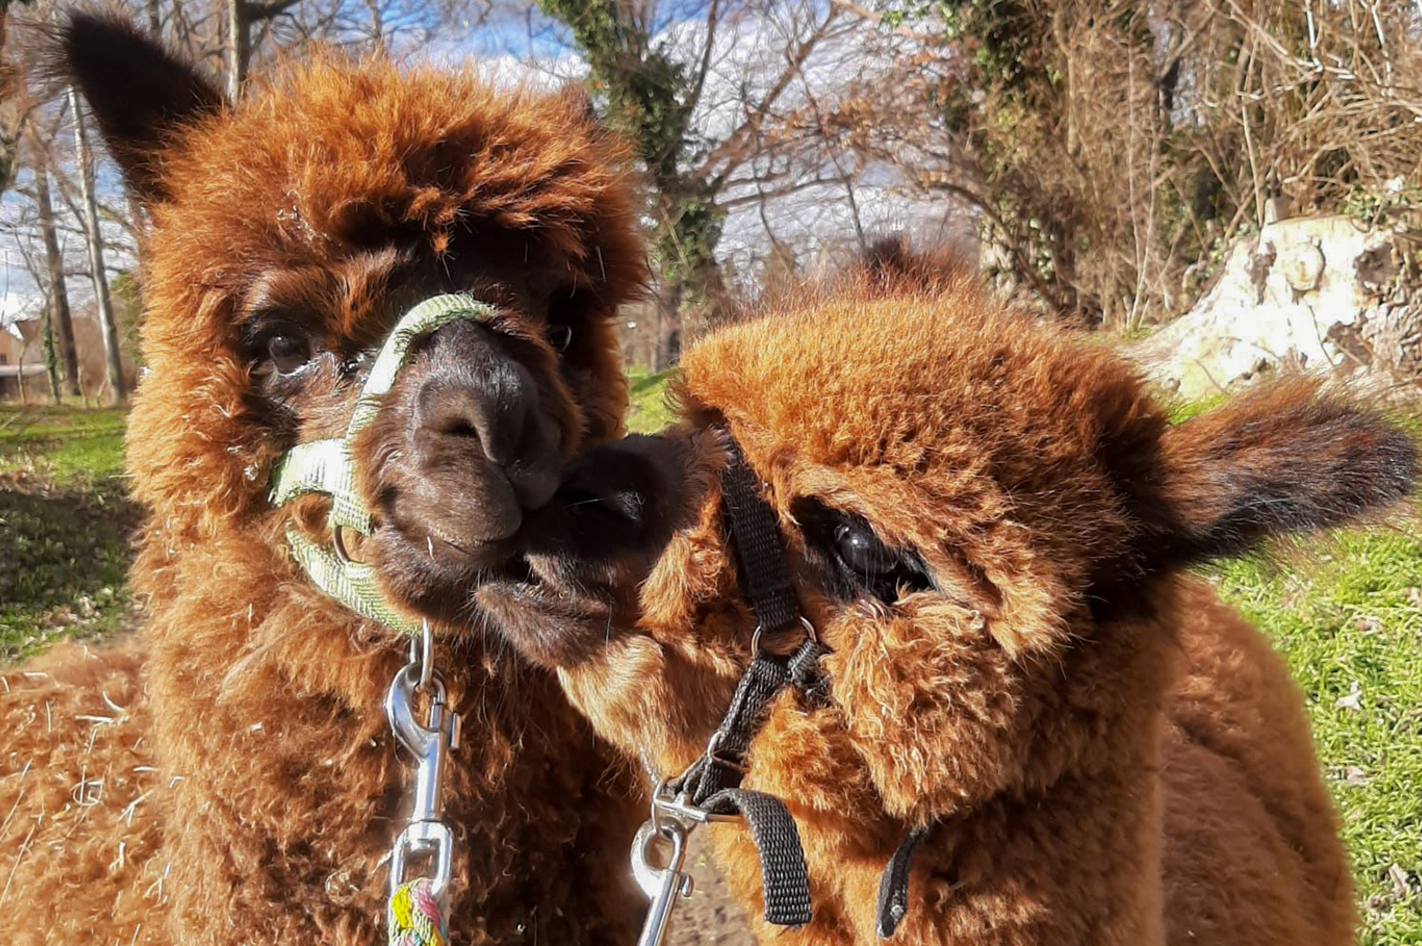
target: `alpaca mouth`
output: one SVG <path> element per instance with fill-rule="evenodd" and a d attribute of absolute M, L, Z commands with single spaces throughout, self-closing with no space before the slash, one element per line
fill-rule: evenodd
<path fill-rule="evenodd" d="M 553 668 L 575 665 L 598 651 L 619 626 L 628 626 L 632 617 L 628 607 L 629 590 L 636 586 L 601 545 L 609 540 L 621 546 L 619 535 L 638 525 L 642 500 L 633 494 L 616 497 L 588 492 L 575 480 L 566 482 L 548 505 L 530 515 L 518 537 L 520 553 L 474 587 L 473 602 L 517 649 L 536 662 Z"/>
<path fill-rule="evenodd" d="M 488 578 L 476 587 L 473 595 L 476 606 L 490 618 L 503 637 L 525 656 L 534 662 L 553 669 L 575 665 L 590 657 L 603 647 L 617 622 L 616 596 L 608 589 L 599 589 L 585 583 L 569 584 L 540 572 L 533 562 L 525 558 L 511 564 L 504 574 Z"/>

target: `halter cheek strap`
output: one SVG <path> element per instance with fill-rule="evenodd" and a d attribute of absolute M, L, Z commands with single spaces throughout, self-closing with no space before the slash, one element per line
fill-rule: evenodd
<path fill-rule="evenodd" d="M 427 298 L 404 315 L 385 341 L 360 392 L 344 437 L 297 444 L 283 457 L 275 472 L 271 501 L 279 507 L 304 494 L 328 495 L 332 501 L 327 521 L 336 541 L 331 545 L 318 545 L 290 527 L 286 535 L 294 557 L 315 585 L 359 615 L 406 633 L 418 633 L 422 625 L 389 602 L 379 591 L 371 565 L 351 561 L 339 543 L 342 529 L 368 537 L 373 533 L 372 517 L 356 483 L 352 448 L 359 433 L 373 421 L 417 340 L 459 319 L 481 322 L 491 319 L 493 308 L 460 293 Z"/>
<path fill-rule="evenodd" d="M 679 777 L 657 788 L 652 805 L 652 817 L 634 845 L 634 874 L 639 866 L 638 854 L 650 834 L 670 828 L 683 834 L 697 823 L 743 817 L 760 855 L 766 922 L 796 928 L 812 919 L 808 872 L 794 819 L 779 798 L 740 788 L 751 742 L 765 721 L 772 700 L 787 687 L 794 688 L 806 709 L 826 704 L 829 695 L 819 662 L 828 649 L 818 641 L 812 624 L 803 616 L 791 582 L 777 515 L 760 493 L 759 480 L 735 440 L 730 440 L 730 463 L 722 476 L 723 507 L 737 564 L 739 584 L 757 622 L 752 657 L 724 717 L 702 756 Z M 910 831 L 893 855 L 881 876 L 876 907 L 876 932 L 880 939 L 891 939 L 907 912 L 912 859 L 929 827 Z M 803 625 L 807 638 L 788 656 L 773 655 L 758 646 L 762 635 L 789 630 Z M 680 868 L 645 878 L 649 894 L 656 881 L 680 881 Z M 659 918 L 654 909 L 640 943 L 661 943 L 661 937 L 647 931 Z"/>

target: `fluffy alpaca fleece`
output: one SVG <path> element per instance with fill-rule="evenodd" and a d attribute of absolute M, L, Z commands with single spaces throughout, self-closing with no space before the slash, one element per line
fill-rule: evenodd
<path fill-rule="evenodd" d="M 528 553 L 537 581 L 483 586 L 480 596 L 518 647 L 550 667 L 602 734 L 667 778 L 699 756 L 747 662 L 754 623 L 740 594 L 719 497 L 727 430 L 743 448 L 781 522 L 798 597 L 827 647 L 828 706 L 807 705 L 791 690 L 778 696 L 749 752 L 745 785 L 781 797 L 798 820 L 810 873 L 815 918 L 796 932 L 756 924 L 765 944 L 873 944 L 880 872 L 911 828 L 930 828 L 913 864 L 908 912 L 893 941 L 905 944 L 1337 946 L 1354 938 L 1348 863 L 1312 749 L 1299 694 L 1264 638 L 1182 567 L 1280 533 L 1345 521 L 1402 499 L 1414 481 L 1415 447 L 1380 415 L 1300 380 L 1265 388 L 1173 428 L 1127 365 L 1103 347 L 1002 310 L 962 277 L 920 294 L 845 292 L 788 315 L 727 329 L 686 353 L 681 397 L 688 422 L 660 438 L 634 438 L 593 452 L 565 507 L 551 509 Z M 745 830 L 715 825 L 710 831 L 725 875 L 753 917 L 761 915 L 757 857 Z M 617 544 L 588 544 L 594 520 Z"/>
<path fill-rule="evenodd" d="M 256 86 L 234 111 L 199 73 L 122 25 L 81 15 L 59 31 L 59 69 L 78 83 L 152 223 L 142 249 L 146 377 L 133 403 L 127 451 L 134 496 L 148 511 L 132 585 L 148 599 L 142 641 L 99 655 L 67 649 L 7 677 L 0 711 L 9 768 L 3 790 L 7 925 L 13 943 L 371 944 L 382 938 L 387 852 L 408 814 L 413 768 L 396 753 L 381 703 L 404 658 L 404 642 L 321 595 L 293 564 L 283 532 L 290 517 L 303 529 L 321 521 L 321 500 L 278 511 L 266 501 L 273 460 L 297 441 L 341 434 L 372 350 L 408 305 L 438 291 L 465 290 L 499 308 L 493 324 L 440 331 L 399 383 L 359 450 L 358 469 L 380 526 L 368 545 L 398 606 L 434 619 L 438 664 L 465 729 L 445 782 L 446 818 L 456 836 L 450 934 L 455 943 L 625 943 L 635 932 L 637 900 L 625 876 L 625 843 L 640 814 L 622 767 L 562 695 L 555 680 L 485 634 L 466 597 L 486 566 L 435 544 L 382 477 L 416 448 L 388 443 L 432 405 L 401 387 L 440 370 L 466 344 L 497 365 L 505 385 L 518 385 L 544 466 L 619 432 L 626 396 L 610 319 L 645 280 L 635 191 L 622 148 L 601 133 L 581 96 L 499 91 L 471 75 L 325 57 Z M 453 491 L 443 501 L 466 519 L 481 528 L 480 503 Z M 458 484 L 488 473 L 482 462 L 451 471 Z M 421 486 L 418 470 L 406 470 L 402 497 Z M 478 446 L 468 424 L 448 435 Z M 480 397 L 477 378 L 459 396 Z"/>

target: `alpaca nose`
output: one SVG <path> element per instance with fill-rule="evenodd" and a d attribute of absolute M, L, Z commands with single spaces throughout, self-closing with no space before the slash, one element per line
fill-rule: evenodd
<path fill-rule="evenodd" d="M 536 391 L 525 369 L 514 362 L 492 366 L 484 372 L 439 372 L 426 379 L 418 394 L 416 422 L 421 434 L 429 438 L 447 438 L 453 445 L 462 442 L 478 449 L 487 460 L 501 467 L 515 459 L 525 426 L 531 397 L 536 399 Z"/>
<path fill-rule="evenodd" d="M 520 505 L 528 509 L 545 503 L 556 487 L 559 458 L 557 430 L 540 406 L 539 386 L 531 371 L 511 355 L 495 332 L 480 324 L 461 321 L 444 326 L 426 338 L 417 356 L 423 370 L 415 398 L 412 427 L 422 466 L 432 469 L 460 466 L 473 475 L 479 475 L 467 465 L 471 459 L 505 477 Z"/>

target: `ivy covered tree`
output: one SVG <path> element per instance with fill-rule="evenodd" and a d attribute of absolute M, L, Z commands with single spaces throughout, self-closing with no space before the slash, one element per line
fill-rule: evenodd
<path fill-rule="evenodd" d="M 1351 206 L 1386 206 L 1390 194 L 1405 193 L 1422 161 L 1422 139 L 1407 133 L 1422 112 L 1422 39 L 1412 7 L 1347 0 L 1315 6 L 1282 0 L 1152 3 L 1136 0 L 886 0 L 873 7 L 855 5 L 882 30 L 910 31 L 923 39 L 923 52 L 902 84 L 918 91 L 917 101 L 859 124 L 866 147 L 927 190 L 947 191 L 972 206 L 980 221 L 989 267 L 1056 309 L 1127 331 L 1178 314 L 1193 304 L 1225 249 L 1238 237 L 1264 226 L 1271 198 L 1304 213 L 1348 213 Z"/>
<path fill-rule="evenodd" d="M 766 148 L 767 127 L 793 110 L 794 89 L 812 52 L 857 26 L 836 5 L 807 1 L 771 6 L 746 0 L 697 0 L 679 5 L 670 19 L 680 28 L 656 35 L 656 0 L 537 0 L 544 13 L 563 24 L 588 67 L 587 84 L 607 125 L 630 139 L 647 170 L 653 193 L 650 211 L 655 232 L 653 248 L 659 276 L 657 349 L 652 365 L 659 370 L 677 361 L 684 325 L 714 323 L 725 300 L 725 285 L 716 253 L 726 215 L 726 190 Z M 715 71 L 735 59 L 732 39 L 718 33 L 729 23 L 771 23 L 773 18 L 786 45 L 752 86 L 743 76 L 730 78 Z M 710 79 L 735 93 L 737 120 L 715 137 L 707 132 L 702 98 Z M 800 186 L 792 180 L 763 180 L 757 178 L 770 194 Z"/>
<path fill-rule="evenodd" d="M 22 121 L 22 109 L 17 99 L 20 91 L 18 71 L 5 54 L 8 19 L 12 6 L 29 2 L 29 0 L 0 0 L 0 196 L 8 189 L 15 171 Z"/>
<path fill-rule="evenodd" d="M 653 218 L 656 229 L 655 251 L 661 277 L 657 369 L 675 361 L 679 348 L 680 313 L 684 308 L 714 305 L 722 283 L 715 257 L 724 215 L 716 206 L 714 186 L 688 169 L 695 147 L 690 123 L 705 73 L 693 74 L 663 46 L 654 46 L 646 21 L 630 5 L 614 0 L 538 0 L 544 12 L 566 24 L 589 66 L 588 83 L 603 107 L 604 119 L 614 128 L 630 137 L 649 173 L 654 192 Z M 714 21 L 716 5 L 709 12 Z"/>

